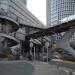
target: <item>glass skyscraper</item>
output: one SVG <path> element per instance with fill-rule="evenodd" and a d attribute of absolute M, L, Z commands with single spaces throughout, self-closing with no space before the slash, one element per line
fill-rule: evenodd
<path fill-rule="evenodd" d="M 27 0 L 21 0 L 23 4 L 24 3 L 26 7 L 27 3 Z"/>
<path fill-rule="evenodd" d="M 57 25 L 61 22 L 59 21 L 65 18 L 75 14 L 75 0 L 47 0 L 47 26 L 50 27 Z"/>

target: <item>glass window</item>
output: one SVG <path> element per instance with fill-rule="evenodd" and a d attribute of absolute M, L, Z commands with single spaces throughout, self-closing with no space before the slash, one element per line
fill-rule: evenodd
<path fill-rule="evenodd" d="M 0 0 L 0 9 L 3 9 L 6 13 L 8 11 L 9 7 L 9 1 L 11 0 Z"/>
<path fill-rule="evenodd" d="M 27 0 L 20 0 L 20 1 L 24 7 L 25 5 L 26 7 L 27 1 Z"/>

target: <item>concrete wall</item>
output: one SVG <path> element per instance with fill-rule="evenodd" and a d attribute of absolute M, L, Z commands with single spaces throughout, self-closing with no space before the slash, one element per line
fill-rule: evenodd
<path fill-rule="evenodd" d="M 19 29 L 16 33 L 16 38 L 20 39 L 18 40 L 23 40 L 24 42 L 26 33 L 25 30 L 25 28 L 19 28 Z"/>

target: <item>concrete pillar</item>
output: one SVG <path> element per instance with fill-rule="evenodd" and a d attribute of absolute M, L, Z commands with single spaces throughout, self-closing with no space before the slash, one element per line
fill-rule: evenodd
<path fill-rule="evenodd" d="M 75 27 L 74 27 L 68 31 L 66 31 L 64 35 L 63 34 L 62 38 L 56 41 L 54 39 L 52 40 L 55 41 L 55 42 L 57 46 L 57 47 L 69 52 L 71 54 L 75 57 L 75 51 L 70 45 L 70 40 L 71 36 L 75 33 Z"/>
<path fill-rule="evenodd" d="M 8 40 L 5 40 L 4 43 L 4 48 L 8 47 Z"/>
<path fill-rule="evenodd" d="M 35 45 L 34 47 L 34 61 L 35 59 Z"/>
<path fill-rule="evenodd" d="M 5 38 L 1 37 L 2 33 L 0 33 L 0 51 L 1 49 L 4 45 L 2 43 L 4 39 Z"/>
<path fill-rule="evenodd" d="M 43 45 L 42 52 L 42 56 L 43 58 L 44 51 L 44 47 Z M 44 58 L 42 59 L 43 61 L 44 63 Z"/>
<path fill-rule="evenodd" d="M 48 47 L 47 49 L 47 64 L 48 62 Z"/>

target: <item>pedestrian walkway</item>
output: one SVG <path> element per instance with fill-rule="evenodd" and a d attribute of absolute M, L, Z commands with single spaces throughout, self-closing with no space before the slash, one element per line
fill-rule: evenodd
<path fill-rule="evenodd" d="M 33 61 L 28 63 L 32 64 L 34 66 L 34 70 L 33 75 L 68 75 L 67 72 L 66 72 L 62 70 L 57 70 L 57 67 L 55 65 L 51 65 L 48 63 L 43 62 L 39 61 Z"/>

